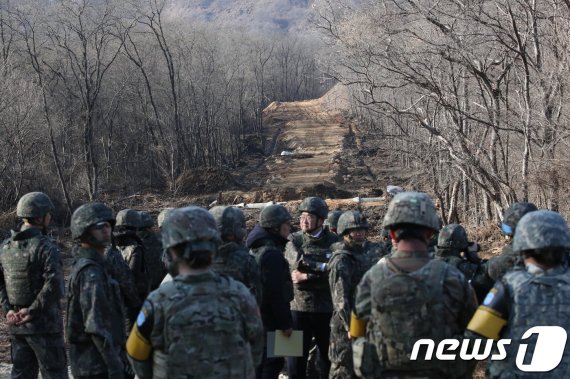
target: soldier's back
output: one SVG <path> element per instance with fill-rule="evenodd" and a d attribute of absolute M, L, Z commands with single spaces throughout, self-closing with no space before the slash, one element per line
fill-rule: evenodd
<path fill-rule="evenodd" d="M 234 242 L 228 242 L 223 244 L 219 247 L 215 256 L 211 267 L 214 272 L 229 276 L 245 285 L 256 298 L 259 304 L 261 300 L 261 280 L 259 267 L 255 259 L 244 246 Z"/>
<path fill-rule="evenodd" d="M 161 241 L 155 233 L 151 232 L 147 232 L 140 236 L 144 250 L 144 260 L 148 270 L 150 286 L 151 291 L 158 287 L 166 274 L 166 270 L 162 262 L 163 247 Z"/>
<path fill-rule="evenodd" d="M 254 378 L 254 366 L 249 343 L 246 339 L 243 325 L 251 314 L 243 314 L 244 310 L 242 303 L 252 296 L 244 285 L 228 277 L 219 275 L 213 272 L 208 272 L 203 274 L 178 276 L 171 282 L 166 283 L 150 294 L 148 299 L 153 305 L 155 322 L 151 342 L 154 347 L 166 354 L 168 362 L 167 373 L 168 377 L 192 377 L 209 379 L 234 378 Z"/>
<path fill-rule="evenodd" d="M 18 309 L 32 307 L 31 312 L 35 312 L 33 319 L 21 326 L 10 326 L 10 332 L 14 334 L 34 334 L 57 333 L 61 332 L 63 328 L 61 311 L 59 302 L 64 292 L 64 286 L 63 271 L 59 249 L 53 240 L 42 234 L 40 230 L 35 228 L 31 228 L 16 232 L 12 232 L 12 237 L 5 241 L 0 252 L 0 264 L 2 268 L 6 294 L 10 304 Z M 47 290 L 42 291 L 45 285 Z"/>
<path fill-rule="evenodd" d="M 517 269 L 505 274 L 501 281 L 496 284 L 494 288 L 499 288 L 499 294 L 506 297 L 506 306 L 508 310 L 508 318 L 505 328 L 501 333 L 501 338 L 513 340 L 511 344 L 505 346 L 506 354 L 506 359 L 502 361 L 491 361 L 490 370 L 491 377 L 504 379 L 519 378 L 535 378 L 537 374 L 523 372 L 515 362 L 523 344 L 521 337 L 531 328 L 538 325 L 555 325 L 570 331 L 570 270 L 562 265 L 545 272 L 541 275 L 534 275 L 523 269 Z M 561 379 L 570 377 L 570 350 L 566 348 L 558 366 L 548 372 L 539 374 L 541 378 Z M 535 347 L 538 343 L 537 339 L 530 338 L 523 342 L 526 348 L 525 362 L 534 361 Z"/>
<path fill-rule="evenodd" d="M 372 279 L 371 291 L 372 313 L 373 318 L 371 336 L 383 369 L 387 372 L 410 372 L 420 375 L 440 375 L 440 377 L 454 377 L 451 373 L 470 369 L 460 362 L 452 363 L 435 361 L 413 361 L 409 359 L 414 344 L 418 339 L 429 338 L 436 340 L 460 337 L 476 307 L 471 290 L 463 274 L 454 267 L 442 261 L 431 259 L 417 270 L 409 271 L 398 269 L 400 262 L 396 263 L 389 258 L 384 258 L 366 274 Z"/>

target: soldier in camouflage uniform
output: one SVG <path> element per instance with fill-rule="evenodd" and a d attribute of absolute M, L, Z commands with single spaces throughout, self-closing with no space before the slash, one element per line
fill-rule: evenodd
<path fill-rule="evenodd" d="M 287 370 L 290 379 L 296 379 L 305 378 L 308 355 L 312 338 L 314 337 L 319 351 L 319 365 L 321 378 L 328 378 L 330 366 L 328 355 L 330 332 L 330 321 L 333 309 L 328 279 L 328 263 L 332 255 L 331 245 L 338 241 L 338 236 L 322 226 L 328 215 L 328 207 L 323 199 L 316 197 L 308 197 L 303 200 L 299 206 L 301 231 L 292 234 L 286 247 L 285 256 L 289 263 L 291 270 L 291 275 L 294 286 L 294 299 L 291 305 L 294 329 L 303 331 L 304 357 L 294 357 L 288 358 Z"/>
<path fill-rule="evenodd" d="M 143 244 L 136 232 L 141 224 L 139 211 L 130 209 L 124 209 L 117 213 L 115 229 L 113 235 L 116 246 L 120 251 L 125 261 L 128 265 L 133 275 L 135 285 L 139 299 L 145 299 L 149 292 L 149 280 Z M 139 312 L 139 308 L 127 308 L 127 315 L 131 326 Z"/>
<path fill-rule="evenodd" d="M 512 250 L 512 245 L 513 237 L 515 233 L 517 225 L 520 219 L 526 214 L 537 210 L 537 207 L 531 203 L 526 203 L 513 203 L 505 212 L 501 226 L 501 229 L 507 243 L 504 247 L 500 255 L 491 259 L 488 263 L 488 269 L 490 277 L 495 281 L 501 279 L 505 273 L 511 270 L 516 266 L 523 266 L 520 256 Z"/>
<path fill-rule="evenodd" d="M 125 314 L 127 314 L 129 309 L 137 310 L 138 311 L 142 305 L 143 299 L 139 297 L 133 274 L 130 268 L 124 259 L 119 249 L 113 243 L 105 249 L 105 259 L 108 264 L 106 268 L 113 279 L 115 279 L 120 287 L 121 295 L 125 309 Z M 126 324 L 128 329 L 132 325 L 131 321 L 127 320 Z"/>
<path fill-rule="evenodd" d="M 290 232 L 290 224 L 291 216 L 285 207 L 275 204 L 263 208 L 259 217 L 259 222 L 249 234 L 246 240 L 246 247 L 250 248 L 250 252 L 255 258 L 260 268 L 262 287 L 262 300 L 260 306 L 261 315 L 266 336 L 268 332 L 280 332 L 289 337 L 292 332 L 292 324 L 290 308 L 290 302 L 293 298 L 293 289 L 288 264 L 283 255 L 288 236 Z M 263 350 L 263 361 L 256 371 L 256 379 L 278 379 L 284 364 L 284 359 L 280 357 L 268 358 L 266 346 Z"/>
<path fill-rule="evenodd" d="M 492 287 L 494 282 L 489 276 L 487 270 L 487 261 L 479 258 L 473 248 L 478 248 L 478 244 L 469 242 L 465 229 L 460 224 L 449 224 L 442 228 L 438 237 L 438 244 L 435 259 L 439 259 L 459 269 L 465 276 L 474 289 L 479 303 L 481 302 L 487 293 Z"/>
<path fill-rule="evenodd" d="M 564 263 L 565 255 L 570 248 L 570 233 L 565 220 L 556 212 L 541 210 L 531 212 L 522 217 L 518 223 L 512 246 L 513 251 L 522 256 L 525 269 L 510 271 L 497 281 L 469 323 L 467 335 L 475 333 L 488 339 L 508 339 L 512 342 L 505 346 L 506 360 L 491 360 L 489 367 L 489 379 L 540 378 L 562 379 L 570 377 L 570 349 L 560 346 L 557 352 L 554 346 L 544 346 L 554 341 L 543 341 L 539 352 L 537 339 L 526 335 L 527 331 L 534 326 L 557 326 L 568 331 L 570 330 L 570 271 Z M 555 367 L 544 367 L 544 372 L 522 372 L 520 367 L 531 362 L 555 365 L 559 357 L 561 362 Z M 544 359 L 544 352 L 550 357 L 549 361 Z M 537 357 L 541 352 L 543 359 Z M 561 356 L 555 356 L 559 351 Z M 519 357 L 522 350 L 524 355 Z"/>
<path fill-rule="evenodd" d="M 325 225 L 332 233 L 337 234 L 337 229 L 338 221 L 343 212 L 342 211 L 337 209 L 329 212 L 327 218 L 325 222 Z"/>
<path fill-rule="evenodd" d="M 367 241 L 366 234 L 369 226 L 365 217 L 359 211 L 348 211 L 343 213 L 338 222 L 338 234 L 343 237 L 343 241 L 332 245 L 333 255 L 329 264 L 329 282 L 334 309 L 331 321 L 331 331 L 329 353 L 331 364 L 329 378 L 347 379 L 356 378 L 353 368 L 352 359 L 352 348 L 349 333 L 351 314 L 353 310 L 356 288 L 363 276 L 381 257 L 382 251 L 379 244 Z"/>
<path fill-rule="evenodd" d="M 126 359 L 124 348 L 126 334 L 124 325 L 125 317 L 123 311 L 120 287 L 109 271 L 109 265 L 105 259 L 105 251 L 111 243 L 112 229 L 115 222 L 111 209 L 101 203 L 87 203 L 76 209 L 71 218 L 71 228 L 72 238 L 80 243 L 73 250 L 74 260 L 68 285 L 68 294 L 66 333 L 69 345 L 69 353 L 72 374 L 76 378 L 103 379 L 123 379 Z"/>
<path fill-rule="evenodd" d="M 19 231 L 12 231 L 9 239 L 5 241 L 0 252 L 0 303 L 5 313 L 11 340 L 12 366 L 11 378 L 36 378 L 40 369 L 43 379 L 56 378 L 68 378 L 63 335 L 62 314 L 60 307 L 60 300 L 63 296 L 64 283 L 62 265 L 59 249 L 55 243 L 45 235 L 49 224 L 54 207 L 48 196 L 40 192 L 33 192 L 25 195 L 18 201 L 16 214 L 23 219 L 23 224 Z"/>
<path fill-rule="evenodd" d="M 407 192 L 396 195 L 390 203 L 382 226 L 389 228 L 394 245 L 391 255 L 383 258 L 366 273 L 358 286 L 355 303 L 355 311 L 357 319 L 369 321 L 366 327 L 366 338 L 358 338 L 353 344 L 354 369 L 363 377 L 400 378 L 404 377 L 449 378 L 470 378 L 472 366 L 462 361 L 417 360 L 410 361 L 413 344 L 419 339 L 428 338 L 438 341 L 448 338 L 460 338 L 476 307 L 473 291 L 462 273 L 455 268 L 439 260 L 429 259 L 428 243 L 440 226 L 432 200 L 425 193 Z"/>
<path fill-rule="evenodd" d="M 225 275 L 218 275 L 210 269 L 213 257 L 220 242 L 220 235 L 213 217 L 204 209 L 197 207 L 187 207 L 174 210 L 164 223 L 162 230 L 163 243 L 169 257 L 170 264 L 178 266 L 178 274 L 173 281 L 164 284 L 150 294 L 144 304 L 127 342 L 128 352 L 138 377 L 142 379 L 183 378 L 217 379 L 236 378 L 253 379 L 256 365 L 260 362 L 263 344 L 263 328 L 255 298 L 243 284 Z"/>
<path fill-rule="evenodd" d="M 227 275 L 243 283 L 252 293 L 260 305 L 261 302 L 261 280 L 259 268 L 255 259 L 250 253 L 243 243 L 247 233 L 246 228 L 245 216 L 240 209 L 233 207 L 216 206 L 209 211 L 214 217 L 221 235 L 222 242 L 218 248 L 213 261 L 212 270 L 218 273 Z"/>
<path fill-rule="evenodd" d="M 142 242 L 144 251 L 144 261 L 147 268 L 150 291 L 157 289 L 166 274 L 166 270 L 162 262 L 163 249 L 161 240 L 153 230 L 154 225 L 154 221 L 150 213 L 143 211 L 139 211 L 140 217 L 140 224 L 136 234 Z"/>

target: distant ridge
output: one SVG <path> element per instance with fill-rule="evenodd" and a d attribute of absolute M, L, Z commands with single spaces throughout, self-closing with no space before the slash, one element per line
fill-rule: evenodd
<path fill-rule="evenodd" d="M 237 26 L 254 31 L 274 32 L 305 31 L 311 28 L 311 20 L 313 16 L 312 4 L 314 0 L 171 0 L 165 10 L 165 14 L 173 18 L 186 18 L 200 22 L 214 23 L 227 27 Z"/>

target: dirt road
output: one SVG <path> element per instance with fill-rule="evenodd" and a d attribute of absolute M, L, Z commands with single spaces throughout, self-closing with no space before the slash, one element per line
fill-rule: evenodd
<path fill-rule="evenodd" d="M 267 151 L 270 156 L 266 161 L 266 167 L 269 174 L 265 185 L 266 189 L 301 188 L 308 188 L 327 183 L 333 184 L 337 181 L 340 170 L 340 162 L 337 156 L 342 150 L 345 139 L 350 131 L 350 120 L 348 116 L 346 94 L 339 88 L 335 87 L 320 99 L 286 103 L 276 102 L 271 103 L 264 111 L 264 122 L 266 126 L 266 134 L 269 140 Z"/>

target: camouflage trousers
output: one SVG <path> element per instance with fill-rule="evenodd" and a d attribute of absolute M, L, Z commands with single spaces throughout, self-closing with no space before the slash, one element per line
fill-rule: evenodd
<path fill-rule="evenodd" d="M 13 365 L 11 375 L 11 379 L 36 379 L 40 370 L 43 379 L 67 379 L 68 375 L 66 354 L 62 332 L 54 334 L 16 335 L 11 335 L 11 357 Z"/>
<path fill-rule="evenodd" d="M 329 374 L 329 379 L 356 379 L 357 377 L 353 368 L 353 361 L 352 344 L 348 337 L 347 331 L 339 317 L 336 314 L 332 316 L 331 323 L 331 330 L 329 350 L 329 358 L 331 362 L 331 366 Z"/>

